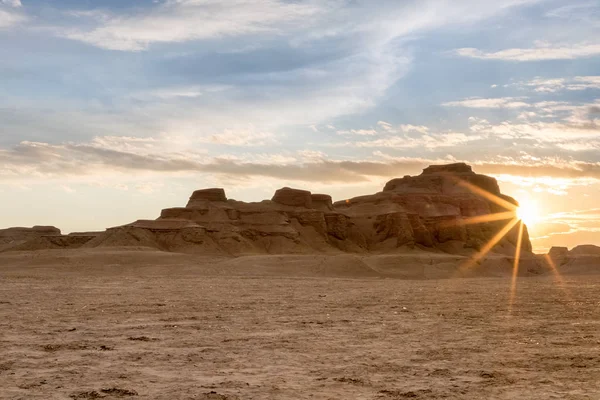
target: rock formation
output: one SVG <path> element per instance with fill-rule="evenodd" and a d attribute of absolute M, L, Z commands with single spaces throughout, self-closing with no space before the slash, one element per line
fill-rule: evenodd
<path fill-rule="evenodd" d="M 52 226 L 35 226 L 31 228 L 19 227 L 15 227 L 4 229 L 0 229 L 0 251 L 13 248 L 29 241 L 37 239 L 44 236 L 61 236 L 61 230 Z"/>
<path fill-rule="evenodd" d="M 563 264 L 567 259 L 569 255 L 569 251 L 567 247 L 553 246 L 549 251 L 547 255 L 554 264 L 557 265 Z"/>
<path fill-rule="evenodd" d="M 82 247 L 115 246 L 143 246 L 169 251 L 234 255 L 251 254 L 392 252 L 405 247 L 462 254 L 478 250 L 501 230 L 508 221 L 496 221 L 477 224 L 464 224 L 465 219 L 508 211 L 504 208 L 475 192 L 472 187 L 479 188 L 511 204 L 517 204 L 515 200 L 501 194 L 496 179 L 474 173 L 466 163 L 427 167 L 420 176 L 407 176 L 389 181 L 381 192 L 333 203 L 331 196 L 287 187 L 277 190 L 271 200 L 249 203 L 228 199 L 223 189 L 214 188 L 194 191 L 185 207 L 164 209 L 157 220 L 140 220 L 127 225 L 111 228 L 85 242 Z M 517 228 L 513 228 L 498 244 L 496 251 L 512 252 L 517 242 Z M 526 228 L 523 237 L 523 251 L 530 252 L 531 246 Z M 473 186 L 466 188 L 464 181 Z"/>
<path fill-rule="evenodd" d="M 599 256 L 600 254 L 600 247 L 593 245 L 579 245 L 575 247 L 569 252 L 569 255 L 592 256 Z"/>
<path fill-rule="evenodd" d="M 100 232 L 72 233 L 68 235 L 62 235 L 60 229 L 52 226 L 35 226 L 31 228 L 16 227 L 0 230 L 0 251 L 10 250 L 15 251 L 24 251 L 46 249 L 77 248 L 82 246 L 93 238 L 102 233 Z"/>

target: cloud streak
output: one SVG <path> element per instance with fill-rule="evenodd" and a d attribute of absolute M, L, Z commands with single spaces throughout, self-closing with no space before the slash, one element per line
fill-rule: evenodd
<path fill-rule="evenodd" d="M 212 157 L 205 153 L 186 152 L 128 151 L 114 150 L 116 139 L 112 138 L 108 146 L 105 141 L 97 141 L 87 144 L 69 144 L 53 145 L 45 143 L 23 142 L 13 148 L 0 150 L 0 181 L 5 183 L 16 182 L 46 182 L 53 179 L 62 181 L 93 176 L 106 176 L 115 175 L 126 177 L 131 174 L 144 172 L 157 175 L 184 174 L 212 174 L 242 178 L 266 177 L 284 180 L 329 183 L 365 182 L 373 178 L 391 178 L 416 172 L 430 164 L 448 162 L 444 160 L 413 157 L 388 157 L 384 154 L 376 153 L 384 160 L 342 160 L 328 159 L 321 153 L 298 162 L 296 157 L 270 157 L 275 162 L 258 162 L 224 156 Z M 583 179 L 600 180 L 600 163 L 593 163 L 577 161 L 537 160 L 505 160 L 495 162 L 471 160 L 477 172 L 494 175 L 507 175 L 537 177 L 543 176 L 567 179 Z"/>
<path fill-rule="evenodd" d="M 591 89 L 600 90 L 600 76 L 577 76 L 570 78 L 563 78 L 545 79 L 540 77 L 527 81 L 514 84 L 515 86 L 523 88 L 533 88 L 534 91 L 540 93 L 554 93 L 565 90 L 570 91 L 579 91 Z"/>
<path fill-rule="evenodd" d="M 276 0 L 230 0 L 226 2 L 215 0 L 169 0 L 157 7 L 141 14 L 128 16 L 107 16 L 103 14 L 98 27 L 87 31 L 78 30 L 64 31 L 64 36 L 70 39 L 77 40 L 110 50 L 131 51 L 145 51 L 152 43 L 168 43 L 256 34 L 278 34 L 280 24 L 298 24 L 320 12 L 320 8 L 314 4 L 294 3 Z"/>
<path fill-rule="evenodd" d="M 600 43 L 591 43 L 586 42 L 570 45 L 553 45 L 545 43 L 538 43 L 535 47 L 529 48 L 514 48 L 502 50 L 494 52 L 486 52 L 476 48 L 460 48 L 453 51 L 454 54 L 459 56 L 484 60 L 495 60 L 519 62 L 524 62 L 554 60 L 572 60 L 582 58 L 594 57 L 600 55 Z"/>
<path fill-rule="evenodd" d="M 518 99 L 510 97 L 500 98 L 480 98 L 476 97 L 474 98 L 470 98 L 458 101 L 447 102 L 442 104 L 443 106 L 452 107 L 481 108 L 486 108 L 497 109 L 502 108 L 513 109 L 517 108 L 530 107 L 530 104 L 518 100 Z"/>

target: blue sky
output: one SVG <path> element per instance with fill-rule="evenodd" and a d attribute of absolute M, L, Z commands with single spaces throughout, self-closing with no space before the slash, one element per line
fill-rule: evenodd
<path fill-rule="evenodd" d="M 600 5 L 595 1 L 509 0 L 488 1 L 228 0 L 82 1 L 0 0 L 0 194 L 7 205 L 0 212 L 0 226 L 54 224 L 68 231 L 101 229 L 139 218 L 155 218 L 160 208 L 182 205 L 193 188 L 224 186 L 229 196 L 243 200 L 269 199 L 276 188 L 286 185 L 330 192 L 337 199 L 378 191 L 391 177 L 414 174 L 431 163 L 467 161 L 479 172 L 497 176 L 504 191 L 523 201 L 535 202 L 539 210 L 538 223 L 531 230 L 538 250 L 554 244 L 600 243 L 600 214 L 596 202 L 600 187 Z"/>

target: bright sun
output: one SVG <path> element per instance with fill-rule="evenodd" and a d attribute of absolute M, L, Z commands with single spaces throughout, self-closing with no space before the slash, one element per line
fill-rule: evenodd
<path fill-rule="evenodd" d="M 530 199 L 525 198 L 519 201 L 519 206 L 517 210 L 517 217 L 524 222 L 527 226 L 531 227 L 541 218 L 538 211 L 538 207 L 536 203 Z"/>

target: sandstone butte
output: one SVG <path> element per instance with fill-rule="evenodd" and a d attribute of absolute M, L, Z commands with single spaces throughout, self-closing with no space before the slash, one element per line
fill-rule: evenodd
<path fill-rule="evenodd" d="M 346 252 L 355 253 L 385 253 L 418 248 L 424 250 L 460 254 L 477 251 L 505 226 L 507 220 L 466 225 L 460 222 L 467 218 L 508 211 L 459 183 L 467 182 L 516 205 L 516 200 L 501 193 L 497 182 L 494 178 L 474 173 L 469 165 L 458 163 L 447 165 L 430 166 L 417 176 L 407 176 L 389 181 L 380 192 L 333 203 L 331 196 L 287 187 L 277 190 L 271 200 L 249 203 L 227 199 L 224 189 L 217 188 L 197 190 L 191 196 L 185 207 L 164 209 L 156 220 L 141 220 L 122 226 L 109 228 L 102 232 L 63 234 L 55 227 L 13 228 L 0 230 L 0 251 L 90 247 L 118 247 L 127 246 L 146 247 L 174 252 L 234 255 L 261 254 L 298 254 Z M 495 251 L 510 254 L 514 252 L 518 234 L 516 226 L 496 246 Z M 531 252 L 531 244 L 525 227 L 523 238 L 523 252 Z"/>

